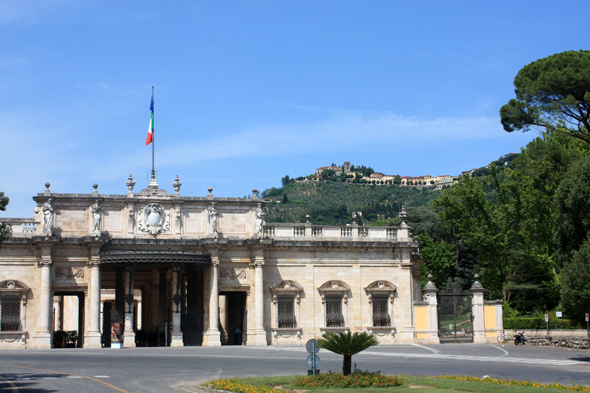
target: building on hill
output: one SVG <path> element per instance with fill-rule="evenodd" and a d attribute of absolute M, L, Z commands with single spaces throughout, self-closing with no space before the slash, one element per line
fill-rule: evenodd
<path fill-rule="evenodd" d="M 340 166 L 325 166 L 317 169 L 316 170 L 315 175 L 321 177 L 322 173 L 327 170 L 331 170 L 334 171 L 337 176 L 338 176 L 343 173 L 343 168 Z"/>
<path fill-rule="evenodd" d="M 36 204 L 34 218 L 2 220 L 13 225 L 13 236 L 0 246 L 0 348 L 49 348 L 59 345 L 57 330 L 65 328 L 78 331 L 77 346 L 91 348 L 145 345 L 148 326 L 155 330 L 152 344 L 170 346 L 239 344 L 246 345 L 299 345 L 326 332 L 367 331 L 374 333 L 382 344 L 437 342 L 436 301 L 421 302 L 420 265 L 424 262 L 405 222 L 398 227 L 323 226 L 311 224 L 265 223 L 263 209 L 266 202 L 253 193 L 251 198 L 221 198 L 213 196 L 212 189 L 204 197 L 182 196 L 178 177 L 173 184 L 174 194 L 162 189 L 154 178 L 141 192 L 134 192 L 135 181 L 130 175 L 126 192 L 119 195 L 100 195 L 97 184 L 90 194 L 54 193 L 47 182 L 46 190 L 33 197 Z M 168 325 L 168 342 L 164 341 Z"/>

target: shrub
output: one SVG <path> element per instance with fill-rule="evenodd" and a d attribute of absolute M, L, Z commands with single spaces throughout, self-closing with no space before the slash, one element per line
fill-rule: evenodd
<path fill-rule="evenodd" d="M 379 371 L 375 372 L 363 371 L 355 370 L 351 375 L 344 376 L 340 373 L 329 371 L 328 373 L 305 377 L 303 376 L 296 376 L 296 380 L 293 386 L 300 387 L 305 387 L 309 388 L 324 387 L 354 388 L 373 387 L 383 387 L 398 386 L 403 383 L 403 379 L 399 376 L 386 376 Z"/>
<path fill-rule="evenodd" d="M 543 315 L 538 317 L 526 317 L 504 318 L 504 329 L 513 329 L 517 330 L 528 329 L 534 330 L 535 329 L 546 329 L 546 323 Z M 549 329 L 577 329 L 581 328 L 580 324 L 576 321 L 568 319 L 558 318 L 549 318 Z"/>

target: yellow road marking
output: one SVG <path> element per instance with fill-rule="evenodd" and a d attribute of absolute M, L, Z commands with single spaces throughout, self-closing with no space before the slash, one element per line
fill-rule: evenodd
<path fill-rule="evenodd" d="M 123 393 L 131 393 L 113 385 L 98 379 L 91 377 L 80 375 L 62 372 L 57 371 L 40 369 L 28 367 L 20 366 L 6 365 L 0 364 L 0 367 L 7 367 L 27 369 L 31 370 L 48 372 L 60 374 L 80 377 L 95 381 L 108 386 L 114 389 Z M 16 388 L 18 390 L 15 384 L 13 390 Z M 8 382 L 12 384 L 12 382 L 6 381 Z"/>
<path fill-rule="evenodd" d="M 18 391 L 18 388 L 13 382 L 1 377 L 0 378 L 1 379 L 5 381 L 9 384 L 10 384 L 13 391 Z"/>

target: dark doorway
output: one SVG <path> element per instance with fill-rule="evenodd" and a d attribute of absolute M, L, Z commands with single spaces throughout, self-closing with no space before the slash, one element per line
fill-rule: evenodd
<path fill-rule="evenodd" d="M 244 339 L 246 332 L 246 292 L 221 292 L 220 295 L 226 296 L 227 300 L 226 311 L 227 323 L 226 327 L 227 331 L 227 345 L 241 345 L 244 343 Z"/>
<path fill-rule="evenodd" d="M 77 313 L 77 330 L 67 329 L 69 330 L 55 331 L 53 335 L 53 347 L 55 348 L 68 347 L 83 348 L 85 327 L 84 323 L 85 317 L 85 311 L 84 307 L 85 301 L 85 292 L 70 292 L 56 291 L 53 296 L 61 296 L 62 298 L 69 297 L 77 297 L 77 310 L 73 310 L 62 305 L 60 318 L 67 314 Z"/>

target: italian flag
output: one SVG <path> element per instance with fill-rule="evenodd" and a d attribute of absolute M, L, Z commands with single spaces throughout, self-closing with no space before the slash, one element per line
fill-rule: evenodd
<path fill-rule="evenodd" d="M 154 98 L 152 94 L 151 104 L 150 107 L 151 115 L 149 127 L 147 136 L 146 141 L 146 146 L 154 141 Z"/>

